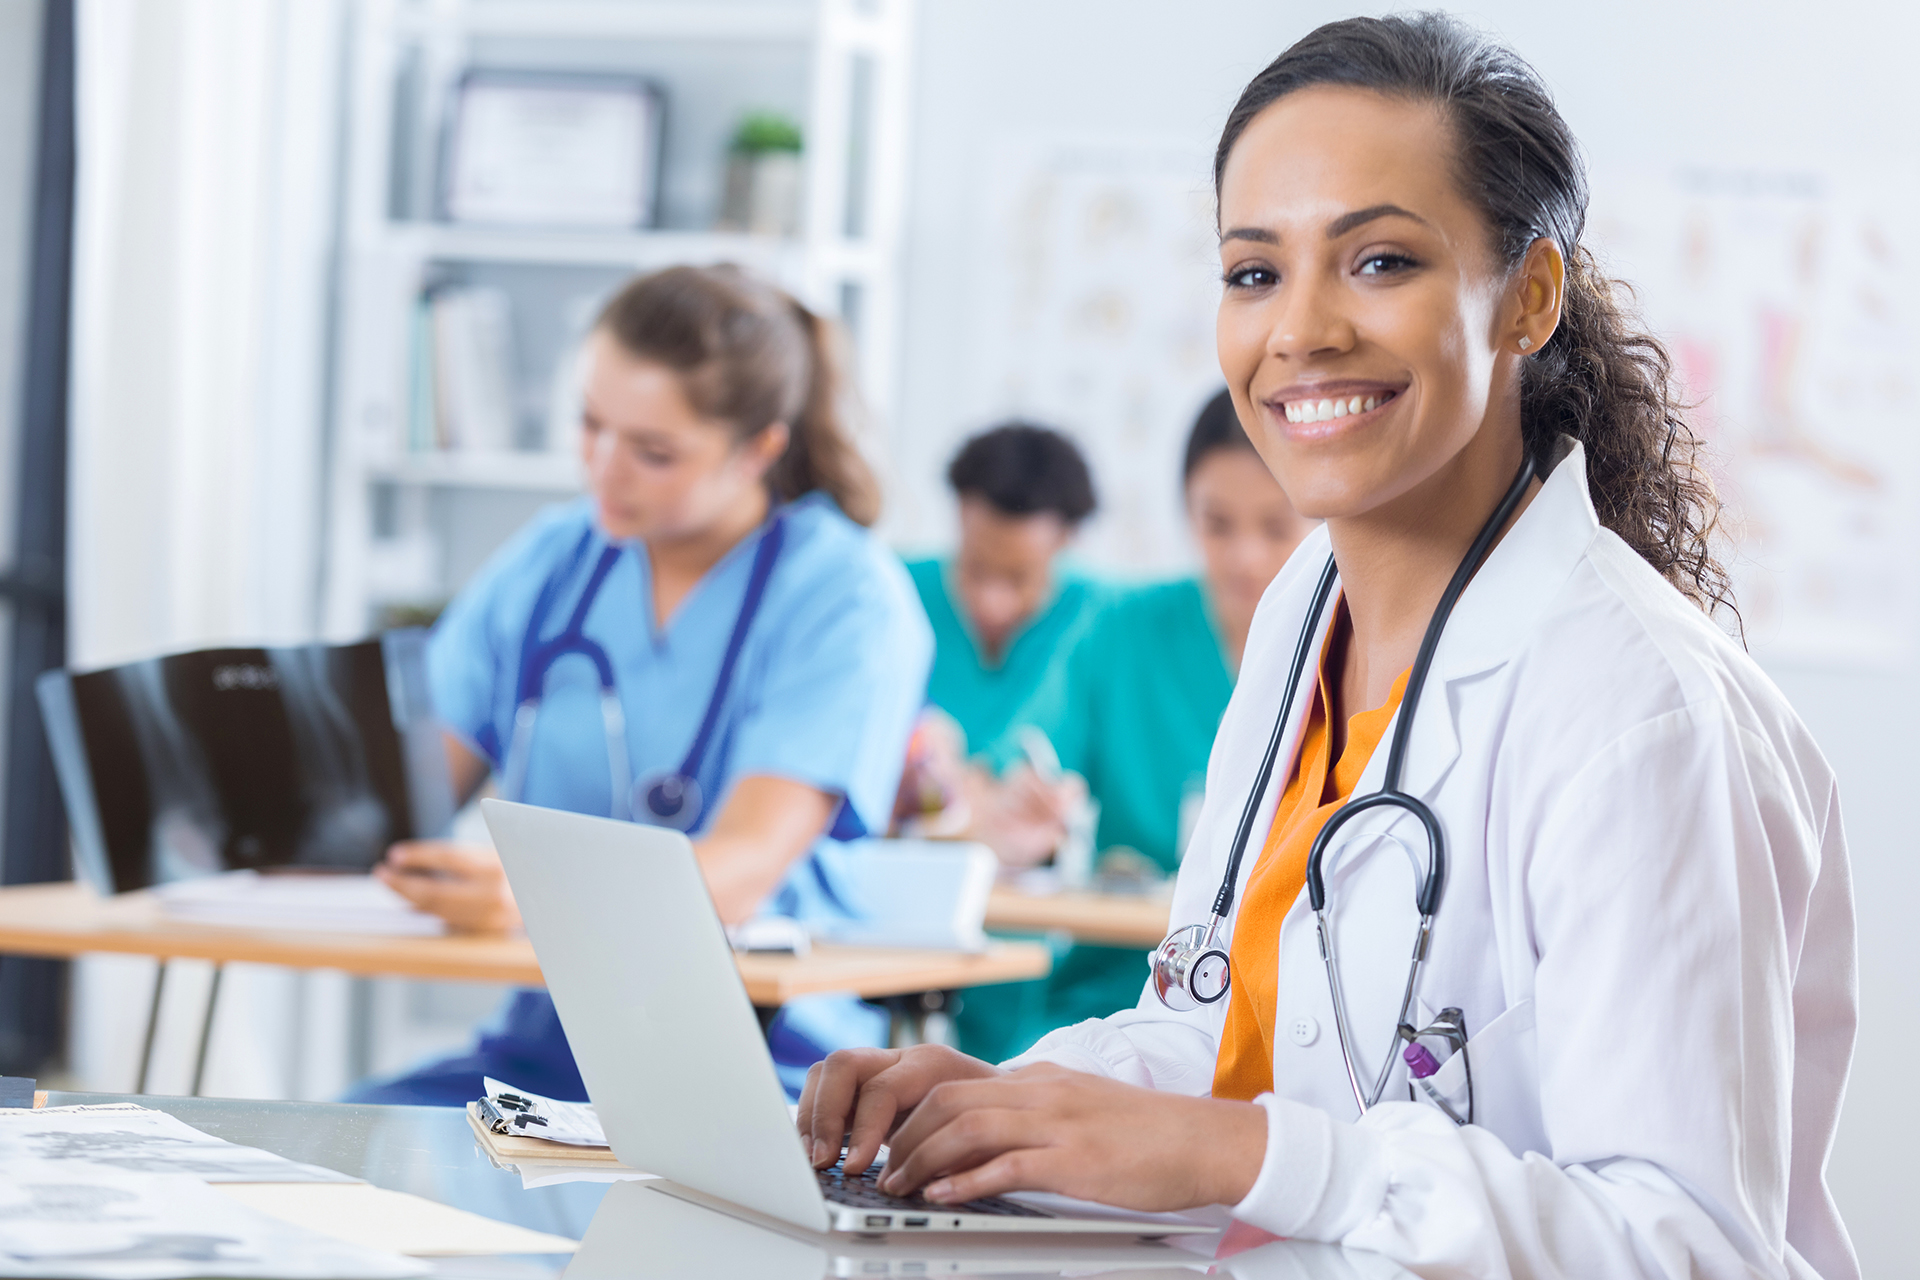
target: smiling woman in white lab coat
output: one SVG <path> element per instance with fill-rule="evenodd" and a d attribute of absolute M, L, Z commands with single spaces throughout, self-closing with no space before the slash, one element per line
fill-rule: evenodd
<path fill-rule="evenodd" d="M 1532 69 L 1441 15 L 1334 23 L 1307 36 L 1253 80 L 1229 119 L 1215 160 L 1224 287 L 1218 329 L 1221 363 L 1243 424 L 1299 511 L 1324 520 L 1265 594 L 1210 762 L 1204 808 L 1174 895 L 1175 926 L 1207 923 L 1236 843 L 1248 841 L 1220 939 L 1232 966 L 1224 997 L 1179 1011 L 1148 986 L 1136 1009 L 1055 1032 L 999 1068 L 936 1047 L 841 1052 L 813 1070 L 799 1116 L 817 1162 L 830 1163 L 851 1120 L 848 1171 L 864 1168 L 891 1133 L 885 1188 L 950 1201 L 1027 1187 L 1156 1211 L 1217 1202 L 1268 1232 L 1380 1251 L 1426 1275 L 1856 1276 L 1858 1268 L 1823 1179 L 1856 1025 L 1852 906 L 1834 778 L 1782 695 L 1719 625 L 1732 601 L 1707 539 L 1717 513 L 1657 343 L 1636 333 L 1581 243 L 1587 189 L 1575 142 Z M 1411 717 L 1400 789 L 1430 808 L 1450 861 L 1424 967 L 1407 990 L 1429 844 L 1421 823 L 1400 808 L 1371 808 L 1337 831 L 1324 853 L 1324 905 L 1352 1042 L 1347 1046 L 1305 881 L 1313 841 L 1344 801 L 1378 793 L 1388 775 L 1387 737 Z M 1424 680 L 1409 677 L 1435 618 L 1445 621 Z M 1457 574 L 1466 586 L 1449 618 L 1440 606 Z"/>

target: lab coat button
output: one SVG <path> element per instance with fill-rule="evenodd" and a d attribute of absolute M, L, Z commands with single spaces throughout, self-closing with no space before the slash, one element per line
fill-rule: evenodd
<path fill-rule="evenodd" d="M 1317 1020 L 1311 1016 L 1301 1015 L 1293 1020 L 1289 1029 L 1290 1037 L 1295 1044 L 1302 1047 L 1310 1046 L 1318 1039 L 1319 1027 Z"/>

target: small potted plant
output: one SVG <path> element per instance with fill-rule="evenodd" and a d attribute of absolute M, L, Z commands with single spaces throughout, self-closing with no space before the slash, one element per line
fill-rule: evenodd
<path fill-rule="evenodd" d="M 797 234 L 799 222 L 802 134 L 798 124 L 775 112 L 756 112 L 745 116 L 737 127 L 729 151 L 724 195 L 719 223 L 721 229 L 760 235 L 789 237 Z"/>

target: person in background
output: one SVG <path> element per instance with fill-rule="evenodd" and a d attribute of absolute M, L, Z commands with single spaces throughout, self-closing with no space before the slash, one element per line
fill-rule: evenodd
<path fill-rule="evenodd" d="M 1202 792 L 1210 748 L 1229 699 L 1255 611 L 1268 585 L 1314 524 L 1297 513 L 1242 429 L 1228 392 L 1223 389 L 1200 411 L 1187 440 L 1182 470 L 1186 513 L 1203 563 L 1201 575 L 1145 585 L 1119 593 L 1102 607 L 1083 637 L 1012 720 L 1008 734 L 987 753 L 997 764 L 1018 758 L 1020 728 L 1030 725 L 1047 734 L 1064 768 L 1080 776 L 1099 807 L 1095 841 L 1104 871 L 1152 879 L 1173 874 Z M 1144 965 L 1139 951 L 1081 944 L 1070 949 L 1043 983 L 1045 996 L 1019 1025 L 987 1025 L 994 1001 L 967 996 L 975 1013 L 958 1019 L 963 1049 L 996 1061 L 1024 1051 L 1045 1031 L 1132 1006 L 1138 999 Z M 1064 790 L 1053 793 L 1065 804 L 1075 798 Z"/>
<path fill-rule="evenodd" d="M 432 631 L 428 673 L 460 799 L 492 776 L 506 799 L 686 829 L 721 917 L 730 927 L 767 913 L 806 921 L 841 913 L 856 859 L 840 842 L 884 831 L 931 660 L 929 627 L 897 559 L 866 528 L 878 514 L 877 484 L 847 435 L 834 329 L 782 292 L 733 268 L 674 267 L 629 283 L 606 306 L 589 341 L 581 446 L 591 494 L 537 516 L 458 595 Z M 521 991 L 469 1051 L 353 1092 L 352 1100 L 457 1105 L 479 1096 L 483 1074 L 563 1100 L 587 1096 L 549 997 Z M 492 848 L 426 839 L 394 845 L 377 874 L 405 897 L 462 930 L 505 930 L 519 920 L 512 893 Z M 883 1043 L 885 1016 L 846 997 L 791 1003 L 769 1030 L 775 1062 L 795 1090 L 806 1067 L 832 1048 Z"/>
<path fill-rule="evenodd" d="M 1098 505 L 1092 478 L 1080 450 L 1062 433 L 1029 423 L 1010 420 L 967 439 L 948 466 L 947 478 L 958 499 L 959 543 L 953 556 L 908 561 L 907 567 L 935 633 L 935 657 L 926 700 L 937 711 L 924 726 L 934 735 L 950 739 L 957 728 L 961 758 L 979 755 L 1002 737 L 1015 714 L 1084 633 L 1106 592 L 1099 583 L 1059 563 L 1077 530 Z M 1024 765 L 997 782 L 986 771 L 969 768 L 957 782 L 963 798 L 958 833 L 981 838 L 1009 860 L 1028 863 L 1046 857 L 1065 834 L 1057 819 L 1056 789 L 1042 785 Z"/>
<path fill-rule="evenodd" d="M 1099 595 L 1098 586 L 1056 563 L 1081 524 L 1097 507 L 1089 469 L 1075 444 L 1061 433 L 1028 423 L 1007 422 L 969 438 L 951 461 L 946 476 L 958 499 L 959 541 L 953 556 L 908 561 L 907 568 L 934 629 L 935 655 L 927 699 L 958 723 L 970 751 L 980 752 L 1001 736 L 1015 711 L 1030 697 L 1057 657 L 1081 632 Z"/>

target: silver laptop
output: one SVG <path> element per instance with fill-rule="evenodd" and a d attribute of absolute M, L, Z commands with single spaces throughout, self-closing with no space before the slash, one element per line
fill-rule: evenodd
<path fill-rule="evenodd" d="M 814 1169 L 806 1158 L 774 1067 L 687 838 L 675 831 L 486 799 L 481 804 L 572 1050 L 613 1151 L 622 1161 L 698 1193 L 808 1230 L 868 1233 L 939 1231 L 1094 1232 L 1154 1237 L 1213 1228 L 1174 1216 L 1046 1207 L 1023 1199 L 993 1198 L 950 1207 L 879 1192 L 870 1171 L 856 1178 Z"/>

